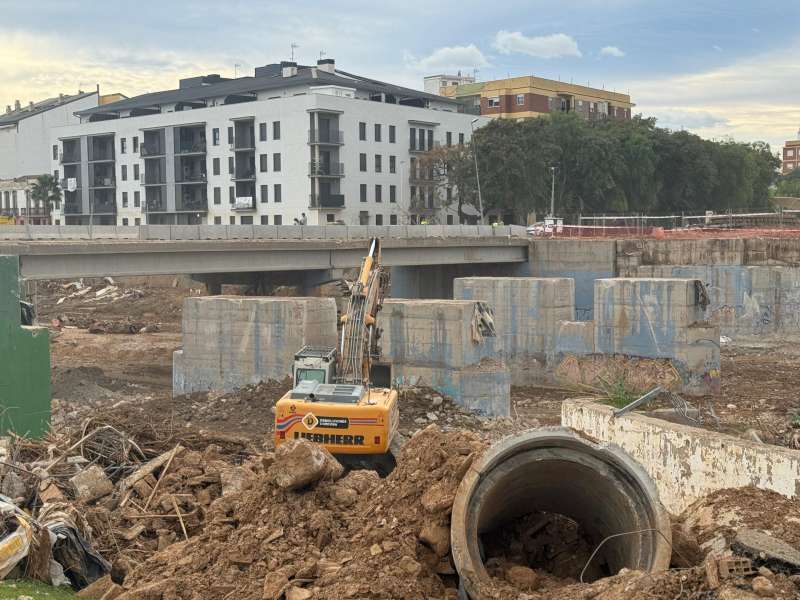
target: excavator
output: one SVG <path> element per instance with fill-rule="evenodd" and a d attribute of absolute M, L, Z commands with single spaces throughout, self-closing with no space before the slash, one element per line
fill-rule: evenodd
<path fill-rule="evenodd" d="M 304 439 L 320 444 L 330 451 L 345 467 L 374 469 L 381 475 L 389 473 L 396 466 L 392 449 L 396 442 L 399 419 L 398 394 L 396 389 L 372 387 L 371 376 L 373 361 L 378 358 L 380 330 L 377 325 L 377 318 L 389 285 L 388 271 L 381 266 L 381 246 L 378 238 L 372 238 L 367 256 L 362 261 L 358 279 L 348 284 L 349 298 L 347 309 L 341 317 L 341 335 L 338 348 L 322 348 L 304 347 L 296 354 L 293 371 L 295 387 L 276 403 L 274 439 L 276 447 L 291 439 Z"/>

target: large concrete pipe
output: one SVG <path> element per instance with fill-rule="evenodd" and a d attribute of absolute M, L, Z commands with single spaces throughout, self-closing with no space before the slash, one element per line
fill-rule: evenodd
<path fill-rule="evenodd" d="M 532 513 L 563 515 L 580 529 L 585 537 L 585 546 L 593 550 L 601 545 L 585 572 L 584 581 L 615 574 L 622 568 L 655 571 L 668 568 L 671 554 L 671 532 L 669 516 L 659 501 L 655 485 L 642 467 L 619 448 L 596 444 L 567 429 L 549 428 L 512 436 L 491 447 L 483 457 L 472 466 L 460 484 L 452 512 L 451 535 L 453 558 L 464 589 L 473 600 L 487 597 L 481 590 L 490 587 L 490 576 L 485 564 L 483 537 Z M 581 573 L 575 572 L 568 575 L 577 579 Z M 627 534 L 608 539 L 616 534 Z"/>

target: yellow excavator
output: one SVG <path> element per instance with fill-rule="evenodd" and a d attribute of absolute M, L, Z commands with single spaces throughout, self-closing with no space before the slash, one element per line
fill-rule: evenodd
<path fill-rule="evenodd" d="M 378 342 L 381 333 L 376 321 L 390 282 L 388 273 L 381 265 L 380 240 L 372 238 L 367 256 L 363 259 L 358 279 L 348 286 L 350 295 L 347 310 L 341 317 L 341 338 L 338 348 L 322 348 L 304 347 L 296 354 L 293 371 L 295 387 L 276 403 L 274 440 L 276 447 L 290 439 L 305 439 L 323 445 L 346 466 L 352 468 L 370 468 L 387 475 L 396 464 L 391 449 L 396 437 L 399 420 L 398 394 L 395 389 L 371 387 L 372 362 L 379 356 Z"/>

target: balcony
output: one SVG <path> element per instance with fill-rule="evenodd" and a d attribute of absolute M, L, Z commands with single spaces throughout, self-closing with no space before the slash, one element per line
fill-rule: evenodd
<path fill-rule="evenodd" d="M 236 152 L 247 151 L 255 151 L 255 137 L 250 135 L 244 136 L 237 135 L 233 144 L 230 145 L 232 150 Z"/>
<path fill-rule="evenodd" d="M 344 208 L 345 202 L 345 198 L 343 194 L 322 194 L 320 195 L 310 194 L 310 208 L 319 209 L 333 209 Z"/>
<path fill-rule="evenodd" d="M 161 146 L 154 144 L 143 144 L 145 143 L 139 145 L 140 153 L 140 157 L 159 157 L 164 156 L 165 153 L 163 148 Z"/>
<path fill-rule="evenodd" d="M 82 214 L 82 208 L 80 203 L 76 202 L 64 202 L 64 214 Z"/>
<path fill-rule="evenodd" d="M 254 197 L 237 197 L 233 206 L 233 211 L 252 211 L 256 210 L 256 203 Z"/>
<path fill-rule="evenodd" d="M 256 177 L 255 171 L 250 169 L 236 169 L 232 177 L 232 181 L 255 181 Z"/>
<path fill-rule="evenodd" d="M 314 177 L 340 177 L 344 176 L 344 164 L 336 162 L 313 161 L 309 163 L 309 176 Z"/>
<path fill-rule="evenodd" d="M 59 157 L 60 164 L 71 164 L 80 163 L 81 159 L 80 152 L 62 152 Z"/>
<path fill-rule="evenodd" d="M 71 191 L 76 191 L 81 189 L 80 180 L 79 178 L 63 178 L 59 180 L 59 186 L 61 190 L 65 192 L 70 192 L 68 183 L 69 179 L 76 179 L 76 188 Z"/>
<path fill-rule="evenodd" d="M 195 198 L 187 198 L 179 200 L 176 206 L 176 212 L 187 212 L 204 213 L 208 211 L 208 205 L 207 198 L 201 197 Z"/>
<path fill-rule="evenodd" d="M 204 140 L 191 143 L 181 143 L 176 150 L 174 154 L 178 155 L 205 154 L 207 151 L 207 144 Z"/>
<path fill-rule="evenodd" d="M 108 176 L 95 176 L 92 180 L 92 188 L 115 188 L 115 178 Z"/>
<path fill-rule="evenodd" d="M 426 172 L 422 168 L 417 171 L 409 171 L 409 181 L 413 184 L 433 184 L 435 180 L 430 172 Z"/>
<path fill-rule="evenodd" d="M 154 199 L 148 199 L 146 202 L 146 211 L 149 213 L 166 212 L 166 201 L 162 198 L 158 198 Z"/>
<path fill-rule="evenodd" d="M 321 144 L 340 145 L 344 144 L 344 140 L 343 131 L 339 130 L 309 130 L 309 144 Z"/>
<path fill-rule="evenodd" d="M 176 176 L 176 183 L 189 184 L 207 183 L 207 173 L 185 173 Z"/>
<path fill-rule="evenodd" d="M 93 203 L 93 213 L 97 215 L 98 214 L 116 214 L 117 210 L 116 201 L 105 201 L 95 200 Z"/>
<path fill-rule="evenodd" d="M 165 174 L 159 172 L 153 173 L 146 170 L 143 182 L 143 185 L 147 186 L 154 185 L 164 185 L 166 182 Z"/>

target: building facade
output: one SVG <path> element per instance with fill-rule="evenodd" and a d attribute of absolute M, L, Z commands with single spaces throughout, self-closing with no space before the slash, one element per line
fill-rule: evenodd
<path fill-rule="evenodd" d="M 32 224 L 47 224 L 50 217 L 48 209 L 31 198 L 30 192 L 36 177 L 51 172 L 52 160 L 50 153 L 51 132 L 53 128 L 81 122 L 74 112 L 97 106 L 101 98 L 98 91 L 86 93 L 80 92 L 74 95 L 61 95 L 37 103 L 31 102 L 23 106 L 17 100 L 14 106 L 6 106 L 4 113 L 0 114 L 0 215 L 6 221 L 13 219 L 18 222 L 28 222 Z M 108 99 L 118 99 L 117 95 Z"/>
<path fill-rule="evenodd" d="M 183 79 L 178 89 L 141 96 L 79 112 L 81 124 L 54 129 L 51 141 L 52 171 L 60 174 L 64 201 L 52 218 L 62 224 L 252 224 L 291 225 L 298 219 L 312 225 L 336 223 L 382 225 L 425 222 L 458 223 L 455 207 L 445 205 L 452 194 L 415 168 L 420 155 L 436 146 L 468 142 L 473 117 L 458 112 L 457 101 L 371 80 L 337 70 L 334 61 L 326 58 L 311 68 L 287 62 L 257 68 L 254 76 L 227 80 L 215 75 Z"/>
<path fill-rule="evenodd" d="M 629 95 L 595 88 L 530 76 L 456 85 L 443 85 L 438 92 L 445 97 L 456 99 L 462 102 L 464 111 L 471 114 L 500 118 L 531 118 L 559 112 L 573 112 L 588 120 L 605 118 L 630 119 L 633 106 Z"/>
<path fill-rule="evenodd" d="M 476 79 L 472 76 L 462 75 L 460 71 L 455 75 L 440 74 L 431 76 L 424 77 L 424 89 L 426 93 L 444 95 L 441 90 L 444 88 L 474 83 Z"/>
<path fill-rule="evenodd" d="M 785 143 L 782 153 L 782 174 L 786 175 L 800 168 L 800 132 L 798 132 L 798 139 L 794 140 L 790 140 Z"/>

